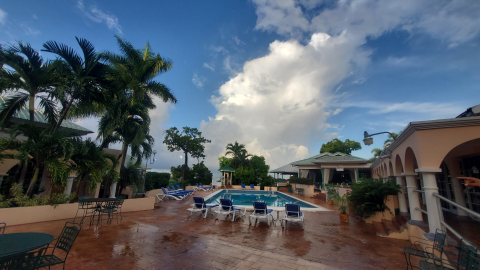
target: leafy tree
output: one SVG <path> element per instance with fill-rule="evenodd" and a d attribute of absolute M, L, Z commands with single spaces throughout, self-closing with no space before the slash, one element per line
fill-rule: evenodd
<path fill-rule="evenodd" d="M 145 186 L 145 190 L 147 191 L 155 189 L 159 189 L 168 185 L 169 183 L 170 178 L 170 174 L 168 173 L 149 172 L 148 171 L 146 175 Z"/>
<path fill-rule="evenodd" d="M 171 152 L 176 151 L 184 151 L 185 161 L 182 173 L 182 181 L 186 180 L 185 179 L 185 172 L 188 166 L 188 153 L 194 158 L 205 158 L 204 151 L 205 146 L 203 145 L 206 143 L 210 143 L 211 141 L 203 137 L 201 132 L 200 132 L 195 128 L 184 127 L 181 133 L 175 126 L 165 131 L 166 135 L 163 143 L 167 145 L 168 148 Z"/>
<path fill-rule="evenodd" d="M 394 142 L 394 141 L 398 136 L 398 134 L 396 133 L 391 133 L 390 135 L 389 133 L 387 140 L 384 141 L 384 145 L 383 147 L 384 149 L 388 147 L 389 145 L 390 147 L 390 144 Z"/>
<path fill-rule="evenodd" d="M 187 166 L 184 172 L 184 165 L 179 165 L 176 167 L 172 166 L 171 168 L 172 180 L 177 181 L 177 180 L 182 178 L 182 174 L 184 173 L 184 175 L 185 179 L 188 180 L 195 178 L 194 177 L 192 170 Z"/>
<path fill-rule="evenodd" d="M 233 167 L 233 159 L 231 158 L 229 158 L 222 156 L 218 158 L 219 164 L 219 168 L 221 168 L 225 166 L 226 165 L 231 166 L 229 167 Z"/>
<path fill-rule="evenodd" d="M 227 153 L 226 151 L 225 156 L 230 155 L 234 156 L 233 157 L 233 166 L 236 167 L 244 165 L 249 157 L 253 156 L 249 154 L 248 153 L 244 144 L 239 144 L 236 140 L 234 144 L 230 143 L 226 146 Z"/>
<path fill-rule="evenodd" d="M 376 148 L 372 149 L 371 153 L 375 155 L 370 159 L 369 160 L 370 163 L 372 163 L 379 157 L 383 150 L 379 148 Z"/>
<path fill-rule="evenodd" d="M 44 114 L 49 122 L 54 122 L 57 116 L 56 106 L 52 99 L 55 86 L 59 84 L 60 80 L 58 72 L 58 61 L 44 61 L 41 55 L 32 48 L 30 44 L 24 44 L 18 41 L 18 43 L 0 51 L 0 62 L 7 66 L 0 69 L 0 92 L 9 92 L 13 94 L 6 98 L 5 103 L 0 113 L 0 121 L 5 124 L 14 114 L 18 112 L 28 103 L 30 121 L 34 121 L 34 113 L 35 109 L 34 104 L 35 99 L 40 99 L 40 105 L 44 110 Z"/>
<path fill-rule="evenodd" d="M 240 183 L 249 184 L 251 183 L 256 184 L 257 182 L 257 180 L 255 176 L 255 171 L 253 168 L 240 166 L 241 167 L 236 168 L 235 172 L 234 173 L 235 179 L 237 182 L 237 184 L 242 184 Z"/>
<path fill-rule="evenodd" d="M 347 139 L 343 142 L 336 138 L 324 144 L 322 144 L 322 146 L 320 150 L 320 153 L 325 153 L 327 152 L 332 153 L 341 152 L 339 153 L 351 154 L 352 151 L 360 150 L 362 145 L 358 142 Z"/>
<path fill-rule="evenodd" d="M 194 181 L 189 184 L 195 185 L 197 183 L 208 184 L 208 185 L 212 183 L 213 175 L 211 171 L 205 166 L 203 160 L 201 163 L 195 164 L 193 166 L 193 171 L 192 169 L 193 177 L 192 181 L 193 180 Z"/>
<path fill-rule="evenodd" d="M 132 162 L 128 162 L 127 166 L 122 167 L 120 173 L 120 178 L 118 182 L 117 183 L 117 187 L 116 194 L 123 190 L 124 189 L 128 186 L 133 186 L 137 188 L 137 190 L 139 190 L 143 189 L 143 179 L 141 171 L 141 166 Z"/>

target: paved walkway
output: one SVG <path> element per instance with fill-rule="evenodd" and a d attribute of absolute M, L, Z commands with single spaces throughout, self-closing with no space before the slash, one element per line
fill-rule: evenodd
<path fill-rule="evenodd" d="M 228 269 L 405 269 L 405 261 L 402 249 L 409 241 L 376 237 L 371 226 L 351 218 L 348 224 L 340 224 L 337 212 L 327 212 L 305 213 L 306 225 L 303 231 L 299 225 L 292 224 L 285 230 L 280 225 L 268 227 L 265 222 L 249 227 L 248 218 L 234 222 L 216 220 L 209 217 L 205 220 L 198 214 L 189 217 L 186 210 L 193 201 L 190 197 L 183 201 L 169 201 L 160 203 L 157 209 L 146 211 L 123 213 L 123 221 L 99 227 L 85 225 L 68 257 L 66 269 Z M 7 226 L 6 233 L 33 231 L 50 233 L 57 237 L 66 220 L 55 221 L 15 226 Z M 308 201 L 329 208 L 323 201 L 308 198 Z M 205 196 L 207 192 L 197 192 L 195 196 Z"/>

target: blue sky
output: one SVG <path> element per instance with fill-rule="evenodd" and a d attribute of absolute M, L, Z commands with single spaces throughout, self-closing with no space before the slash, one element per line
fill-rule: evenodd
<path fill-rule="evenodd" d="M 175 106 L 158 102 L 156 110 L 152 111 L 153 122 L 152 131 L 159 154 L 153 168 L 163 170 L 183 163 L 183 153 L 169 153 L 163 143 L 163 130 L 170 127 L 196 126 L 213 142 L 207 146 L 205 162 L 214 173 L 218 169 L 217 158 L 223 154 L 226 144 L 236 140 L 247 145 L 250 153 L 265 156 L 272 168 L 317 154 L 322 144 L 333 138 L 361 141 L 365 130 L 371 133 L 382 131 L 399 132 L 411 121 L 447 118 L 454 117 L 467 108 L 480 103 L 478 96 L 480 85 L 479 15 L 480 7 L 476 1 L 411 0 L 399 1 L 264 0 L 242 1 L 141 1 L 121 3 L 117 1 L 0 1 L 0 43 L 8 43 L 21 40 L 39 49 L 45 41 L 54 40 L 76 47 L 75 36 L 86 38 L 100 51 L 117 49 L 113 35 L 119 35 L 140 48 L 148 41 L 154 51 L 174 61 L 172 70 L 158 77 L 159 81 L 169 86 L 179 101 Z M 374 144 L 352 154 L 369 159 L 373 147 L 381 147 L 385 137 L 374 137 Z M 96 119 L 80 119 L 77 123 L 96 131 Z M 45 53 L 46 58 L 54 57 Z"/>

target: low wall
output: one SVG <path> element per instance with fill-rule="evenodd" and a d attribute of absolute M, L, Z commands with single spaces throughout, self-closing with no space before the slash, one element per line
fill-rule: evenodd
<path fill-rule="evenodd" d="M 383 212 L 376 212 L 376 214 L 366 219 L 365 220 L 366 223 L 372 224 L 373 221 L 377 222 L 381 222 L 382 219 L 389 220 L 395 220 L 395 208 L 396 196 L 394 195 L 388 195 L 385 203 L 386 205 L 390 210 L 390 212 L 388 209 Z"/>
<path fill-rule="evenodd" d="M 7 226 L 32 223 L 65 219 L 73 219 L 78 209 L 78 203 L 72 203 L 70 204 L 60 204 L 55 208 L 49 205 L 42 206 L 22 207 L 4 208 L 0 209 L 0 218 L 1 222 L 5 222 Z M 138 199 L 126 199 L 122 207 L 122 212 L 138 211 L 154 209 L 155 198 L 140 198 Z M 79 211 L 79 215 L 81 215 L 82 211 Z"/>
<path fill-rule="evenodd" d="M 301 184 L 291 183 L 292 188 L 295 193 L 297 188 L 302 188 L 304 189 L 303 196 L 308 197 L 310 197 L 314 195 L 314 185 L 307 185 Z"/>

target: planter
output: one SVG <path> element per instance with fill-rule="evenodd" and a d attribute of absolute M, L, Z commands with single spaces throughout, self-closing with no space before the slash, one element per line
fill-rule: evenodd
<path fill-rule="evenodd" d="M 340 220 L 341 222 L 348 223 L 349 221 L 349 219 L 348 214 L 339 214 Z"/>
<path fill-rule="evenodd" d="M 328 205 L 333 205 L 334 203 L 334 201 L 332 200 L 328 200 Z"/>

